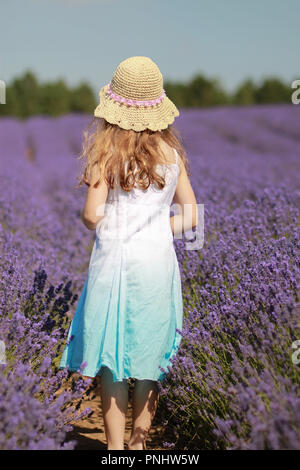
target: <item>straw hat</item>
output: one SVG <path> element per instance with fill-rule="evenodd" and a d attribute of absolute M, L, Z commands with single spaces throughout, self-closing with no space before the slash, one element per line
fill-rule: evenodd
<path fill-rule="evenodd" d="M 94 116 L 103 118 L 107 121 L 120 127 L 127 130 L 132 129 L 136 131 L 141 131 L 147 128 L 154 131 L 165 129 L 173 122 L 176 116 L 179 116 L 179 111 L 172 101 L 167 97 L 163 85 L 163 77 L 158 67 L 150 58 L 141 56 L 134 56 L 125 60 L 120 63 L 115 71 L 110 83 L 102 88 L 99 93 L 100 99 L 100 103 L 96 108 L 94 112 Z"/>

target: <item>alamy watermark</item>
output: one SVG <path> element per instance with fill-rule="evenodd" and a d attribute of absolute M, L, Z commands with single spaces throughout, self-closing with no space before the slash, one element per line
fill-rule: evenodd
<path fill-rule="evenodd" d="M 0 340 L 0 365 L 6 365 L 6 349 L 5 344 L 3 340 Z"/>
<path fill-rule="evenodd" d="M 300 340 L 295 340 L 292 344 L 292 348 L 297 350 L 292 354 L 292 363 L 296 365 L 300 364 Z"/>
<path fill-rule="evenodd" d="M 298 105 L 296 104 L 300 104 L 300 80 L 296 80 L 292 82 L 291 87 L 291 88 L 296 89 L 292 94 L 291 99 L 292 103 Z"/>
<path fill-rule="evenodd" d="M 6 85 L 4 81 L 2 80 L 0 80 L 0 104 L 6 104 Z"/>
<path fill-rule="evenodd" d="M 187 240 L 184 247 L 188 250 L 199 250 L 203 248 L 204 242 L 204 204 L 196 204 L 197 216 L 197 224 L 195 229 L 184 230 L 184 235 Z M 182 239 L 183 235 L 181 228 L 186 223 L 189 227 L 192 223 L 193 217 L 193 204 L 184 204 L 184 209 L 178 204 L 173 204 L 171 207 L 172 212 L 174 209 L 179 217 L 176 223 L 175 219 L 174 224 L 175 230 L 174 239 Z"/>
<path fill-rule="evenodd" d="M 173 239 L 178 240 L 182 239 L 184 233 L 185 243 L 185 249 L 190 250 L 198 250 L 203 248 L 204 242 L 204 204 L 184 204 L 183 206 L 179 204 L 166 204 L 120 203 L 118 201 L 99 205 L 96 211 L 96 215 L 101 218 L 96 227 L 96 232 L 99 239 L 104 240 L 113 240 L 120 239 L 124 241 L 134 239 L 136 240 L 161 241 Z M 170 216 L 172 218 L 173 232 L 171 227 Z"/>

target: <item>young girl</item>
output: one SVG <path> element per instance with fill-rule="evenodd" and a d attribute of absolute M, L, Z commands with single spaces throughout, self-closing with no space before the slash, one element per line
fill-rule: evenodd
<path fill-rule="evenodd" d="M 173 235 L 180 234 L 197 225 L 197 209 L 195 197 L 187 175 L 188 167 L 183 148 L 170 125 L 180 113 L 163 91 L 163 77 L 158 67 L 149 57 L 136 56 L 123 61 L 117 68 L 110 83 L 100 90 L 100 103 L 94 112 L 96 129 L 92 134 L 86 133 L 82 156 L 87 160 L 81 182 L 88 185 L 82 219 L 87 228 L 97 232 L 91 256 L 88 274 L 68 335 L 68 340 L 59 365 L 77 371 L 84 362 L 82 372 L 87 377 L 101 376 L 101 400 L 108 449 L 124 449 L 125 420 L 128 403 L 128 378 L 134 378 L 133 409 L 133 424 L 128 449 L 137 450 L 146 448 L 146 440 L 158 403 L 157 381 L 164 379 L 180 344 L 181 336 L 176 330 L 182 327 L 182 298 L 180 272 L 173 244 Z M 170 217 L 170 207 L 173 201 L 181 208 L 180 213 Z"/>

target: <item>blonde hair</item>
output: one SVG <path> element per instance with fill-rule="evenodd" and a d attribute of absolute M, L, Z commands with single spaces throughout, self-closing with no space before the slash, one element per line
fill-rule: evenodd
<path fill-rule="evenodd" d="M 84 141 L 80 157 L 84 162 L 82 173 L 79 177 L 79 187 L 84 183 L 90 186 L 91 177 L 95 169 L 100 177 L 93 183 L 93 187 L 97 187 L 104 179 L 110 188 L 114 188 L 118 182 L 123 190 L 128 192 L 136 185 L 144 190 L 148 188 L 150 184 L 156 184 L 160 190 L 165 186 L 165 179 L 154 169 L 158 163 L 171 163 L 166 161 L 160 145 L 162 140 L 171 147 L 175 148 L 180 156 L 189 176 L 190 173 L 189 166 L 182 143 L 182 138 L 178 130 L 171 125 L 167 128 L 160 131 L 153 131 L 146 129 L 141 131 L 127 130 L 108 122 L 103 118 L 94 117 L 91 123 L 84 132 Z"/>

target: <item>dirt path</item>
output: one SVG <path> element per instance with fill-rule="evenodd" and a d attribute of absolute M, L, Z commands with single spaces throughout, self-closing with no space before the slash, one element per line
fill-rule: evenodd
<path fill-rule="evenodd" d="M 67 436 L 67 440 L 77 440 L 76 450 L 106 450 L 106 441 L 103 418 L 102 416 L 100 396 L 100 381 L 96 379 L 97 383 L 96 388 L 87 396 L 85 393 L 84 399 L 80 408 L 81 411 L 89 407 L 92 411 L 87 417 L 78 422 L 72 423 L 74 429 Z M 162 427 L 153 424 L 147 439 L 147 450 L 164 450 L 162 446 Z M 130 437 L 132 417 L 132 408 L 130 400 L 127 413 L 125 435 L 125 442 L 126 444 Z M 125 450 L 128 447 L 125 443 Z"/>

